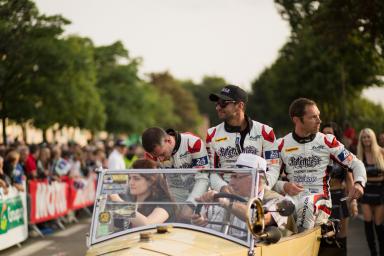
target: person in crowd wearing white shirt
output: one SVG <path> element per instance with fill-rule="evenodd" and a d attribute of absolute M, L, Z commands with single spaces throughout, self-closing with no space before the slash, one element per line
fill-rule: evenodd
<path fill-rule="evenodd" d="M 127 150 L 127 146 L 123 139 L 119 139 L 115 142 L 114 149 L 111 153 L 108 158 L 108 169 L 111 170 L 122 170 L 126 169 L 125 161 L 124 160 L 124 156 Z"/>

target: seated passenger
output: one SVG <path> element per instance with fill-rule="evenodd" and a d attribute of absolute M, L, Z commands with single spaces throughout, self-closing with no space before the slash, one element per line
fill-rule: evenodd
<path fill-rule="evenodd" d="M 175 210 L 172 204 L 174 201 L 171 195 L 167 184 L 162 174 L 143 174 L 133 173 L 128 175 L 129 177 L 129 191 L 132 198 L 132 201 L 137 202 L 137 210 L 134 218 L 131 219 L 131 227 L 135 227 L 153 224 L 157 224 L 174 221 L 175 217 Z M 145 159 L 140 159 L 135 161 L 132 165 L 133 169 L 153 169 L 157 168 L 156 162 Z M 161 204 L 158 202 L 168 202 L 171 204 Z M 141 204 L 145 202 L 147 204 Z"/>
<path fill-rule="evenodd" d="M 194 215 L 191 222 L 197 225 L 204 226 L 220 231 L 220 226 L 209 224 L 207 220 L 220 223 L 225 215 L 225 211 L 229 211 L 235 216 L 231 221 L 231 226 L 238 227 L 229 229 L 230 234 L 237 237 L 243 237 L 247 234 L 243 231 L 247 230 L 245 221 L 247 214 L 247 207 L 246 203 L 238 202 L 235 201 L 231 203 L 229 199 L 225 198 L 221 198 L 217 201 L 221 207 L 214 205 L 208 206 L 205 212 L 199 215 L 197 214 Z M 245 173 L 237 173 L 231 175 L 229 184 L 235 194 L 242 197 L 247 200 L 251 194 L 252 184 L 252 175 Z M 266 160 L 256 155 L 241 153 L 235 165 L 241 168 L 252 168 L 266 170 Z M 265 189 L 262 180 L 260 178 L 258 196 L 263 200 L 264 207 L 272 211 L 276 209 L 276 203 L 284 199 L 284 197 L 275 192 Z M 265 214 L 265 225 L 275 225 L 279 227 L 284 228 L 287 223 L 287 217 L 282 216 L 276 212 L 269 212 Z M 210 202 L 214 202 L 214 195 L 218 193 L 217 191 L 211 190 L 195 200 L 203 203 Z"/>

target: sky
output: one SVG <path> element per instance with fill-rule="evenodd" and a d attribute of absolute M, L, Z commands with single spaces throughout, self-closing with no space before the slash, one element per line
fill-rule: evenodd
<path fill-rule="evenodd" d="M 48 15 L 61 14 L 73 23 L 66 27 L 66 34 L 77 34 L 84 37 L 89 37 L 97 46 L 111 44 L 120 39 L 132 57 L 140 57 L 143 61 L 140 71 L 143 78 L 147 73 L 168 71 L 178 79 L 191 79 L 196 82 L 200 82 L 205 75 L 222 77 L 229 83 L 238 85 L 245 89 L 250 91 L 251 84 L 265 68 L 269 66 L 276 60 L 279 50 L 288 39 L 290 32 L 289 24 L 281 18 L 278 12 L 273 0 L 34 0 L 40 12 Z M 384 88 L 374 88 L 363 92 L 367 97 L 376 102 L 384 102 Z"/>

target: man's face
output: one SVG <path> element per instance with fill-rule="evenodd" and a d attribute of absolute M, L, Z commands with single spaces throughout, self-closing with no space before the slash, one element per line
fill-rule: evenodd
<path fill-rule="evenodd" d="M 251 195 L 252 181 L 252 176 L 251 174 L 241 173 L 235 173 L 237 174 L 232 174 L 230 179 L 229 184 L 233 189 L 236 194 L 243 197 L 248 197 Z"/>
<path fill-rule="evenodd" d="M 304 133 L 313 134 L 317 133 L 319 131 L 321 122 L 320 116 L 320 112 L 316 105 L 306 105 L 305 109 L 305 113 L 303 117 L 297 122 L 296 123 L 297 128 L 301 129 Z"/>
<path fill-rule="evenodd" d="M 216 103 L 216 109 L 219 119 L 223 120 L 224 121 L 228 120 L 234 117 L 234 115 L 235 117 L 239 107 L 239 103 L 235 101 L 224 101 L 226 100 L 219 99 Z"/>
<path fill-rule="evenodd" d="M 156 146 L 151 154 L 153 156 L 157 158 L 161 161 L 164 161 L 169 160 L 172 155 L 173 147 L 172 149 L 171 141 L 169 138 L 165 138 L 161 144 Z"/>

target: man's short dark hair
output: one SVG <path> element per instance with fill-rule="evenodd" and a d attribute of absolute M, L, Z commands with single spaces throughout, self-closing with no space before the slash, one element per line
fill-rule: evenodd
<path fill-rule="evenodd" d="M 153 152 L 156 146 L 161 145 L 163 141 L 162 141 L 167 135 L 167 133 L 161 128 L 157 127 L 153 127 L 145 130 L 142 135 L 142 145 L 145 151 L 149 152 L 149 153 Z"/>
<path fill-rule="evenodd" d="M 305 113 L 305 107 L 308 105 L 316 105 L 316 103 L 312 100 L 305 98 L 297 98 L 299 99 L 295 99 L 291 104 L 289 108 L 289 114 L 291 119 L 293 119 L 293 117 L 299 117 L 301 120 Z"/>

